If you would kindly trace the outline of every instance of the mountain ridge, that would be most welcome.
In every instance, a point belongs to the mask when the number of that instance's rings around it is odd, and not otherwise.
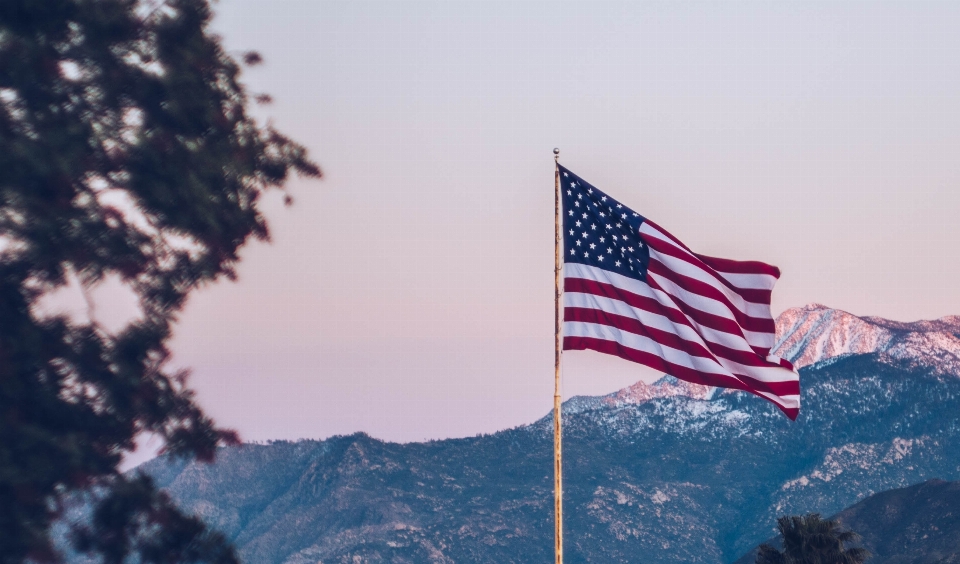
[[[875,492],[938,477],[960,479],[960,422],[954,414],[946,423],[915,406],[936,406],[951,414],[960,413],[960,378],[939,376],[871,355],[856,355],[802,369],[808,397],[798,422],[789,422],[770,404],[745,393],[717,394],[707,400],[678,395],[651,398],[641,403],[566,405],[564,454],[567,561],[631,562],[640,557],[653,564],[689,562],[715,564],[730,562],[769,535],[778,514],[816,510],[829,515]],[[246,561],[283,563],[338,562],[526,562],[549,558],[552,545],[552,427],[549,415],[535,423],[485,436],[408,444],[386,443],[361,434],[321,440],[222,449],[217,465],[153,463],[144,468],[187,509],[199,514],[235,541]],[[667,379],[658,385],[665,388],[676,385]]]
[[[776,319],[777,341],[772,353],[792,361],[798,367],[807,366],[826,359],[847,354],[883,353],[897,359],[929,365],[941,373],[960,374],[960,316],[952,315],[933,320],[923,320],[912,322],[899,322],[872,316],[862,317],[818,304],[810,304],[803,307],[787,309]]]
[[[936,358],[894,357],[885,351],[856,354],[865,341],[840,341],[841,346],[819,346],[850,321],[833,316],[819,324],[819,335],[791,348],[802,357],[807,347],[824,357],[800,369],[805,404],[796,423],[788,421],[772,405],[747,393],[717,390],[666,377],[652,384],[639,383],[604,397],[574,397],[564,402],[565,550],[568,562],[624,562],[725,564],[732,561],[771,534],[777,515],[815,511],[830,515],[876,492],[934,478],[960,479],[960,377]],[[142,466],[188,510],[199,514],[234,540],[246,560],[279,564],[377,562],[528,562],[552,557],[552,416],[548,414],[534,423],[481,436],[417,443],[387,443],[360,433],[318,441],[283,442],[222,449],[215,466],[157,460]],[[810,308],[809,315],[792,317],[788,327],[822,313]]]

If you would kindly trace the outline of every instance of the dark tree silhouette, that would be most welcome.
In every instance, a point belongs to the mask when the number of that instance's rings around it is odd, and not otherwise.
[[[777,525],[783,547],[783,552],[767,544],[760,545],[755,564],[861,564],[868,559],[870,553],[861,547],[848,548],[844,545],[859,540],[859,534],[849,530],[842,530],[838,520],[823,520],[819,514],[813,513],[803,516],[783,516],[778,519]]]
[[[298,144],[247,116],[248,96],[238,79],[240,68],[208,29],[212,13],[207,0],[3,0],[0,4],[0,563],[55,561],[59,558],[51,541],[51,524],[63,511],[64,503],[83,492],[97,492],[90,523],[69,535],[76,547],[113,564],[134,556],[142,562],[236,562],[235,554],[223,537],[178,510],[147,478],[119,474],[118,464],[144,431],[160,436],[169,454],[211,460],[219,444],[236,442],[236,434],[219,428],[194,403],[183,372],[172,373],[165,367],[172,324],[192,289],[223,276],[233,277],[239,248],[252,237],[266,239],[269,231],[256,203],[265,189],[282,186],[291,171],[313,178],[321,173]],[[113,333],[91,318],[46,317],[37,305],[44,296],[71,284],[87,290],[107,278],[119,280],[137,297],[141,315],[126,328]],[[260,56],[252,53],[242,57],[247,64],[260,63]]]

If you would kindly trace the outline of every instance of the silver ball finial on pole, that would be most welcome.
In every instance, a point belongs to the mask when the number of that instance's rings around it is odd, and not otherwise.
[[[558,160],[560,149],[558,148],[554,148],[553,150],[555,161]]]

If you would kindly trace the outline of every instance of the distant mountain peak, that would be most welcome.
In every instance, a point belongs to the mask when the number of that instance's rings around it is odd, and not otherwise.
[[[708,400],[712,398],[714,391],[713,387],[683,381],[671,376],[666,376],[650,384],[640,381],[633,385],[603,397],[604,403],[614,406],[620,406],[630,404],[640,404],[658,398],[664,398],[682,396],[703,400]]]
[[[663,399],[677,397],[686,397],[691,399],[708,401],[714,398],[717,392],[722,390],[708,386],[687,382],[668,375],[664,376],[652,383],[640,381],[628,387],[604,396],[576,396],[565,402],[563,409],[566,416],[593,410],[625,407],[631,405],[639,405],[657,399]],[[545,430],[552,429],[552,414],[547,414],[537,424],[542,425]]]
[[[818,304],[810,304],[806,306],[786,310],[777,319],[777,344],[774,348],[774,353],[791,361],[798,367],[808,366],[833,357],[852,354],[882,353],[895,359],[908,361],[932,368],[937,372],[960,375],[960,316],[948,316],[935,320],[924,320],[913,322],[899,322],[876,317],[859,317],[848,312]]]

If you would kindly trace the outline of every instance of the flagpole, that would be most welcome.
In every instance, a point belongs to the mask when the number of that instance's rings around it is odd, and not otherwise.
[[[560,250],[561,238],[560,181],[558,164],[559,148],[554,148],[555,168],[555,382],[554,405],[554,463],[555,485],[555,564],[562,564],[563,560],[562,525],[562,476],[561,453],[561,388],[560,384],[561,366],[561,306],[560,302],[561,292],[561,266]]]

